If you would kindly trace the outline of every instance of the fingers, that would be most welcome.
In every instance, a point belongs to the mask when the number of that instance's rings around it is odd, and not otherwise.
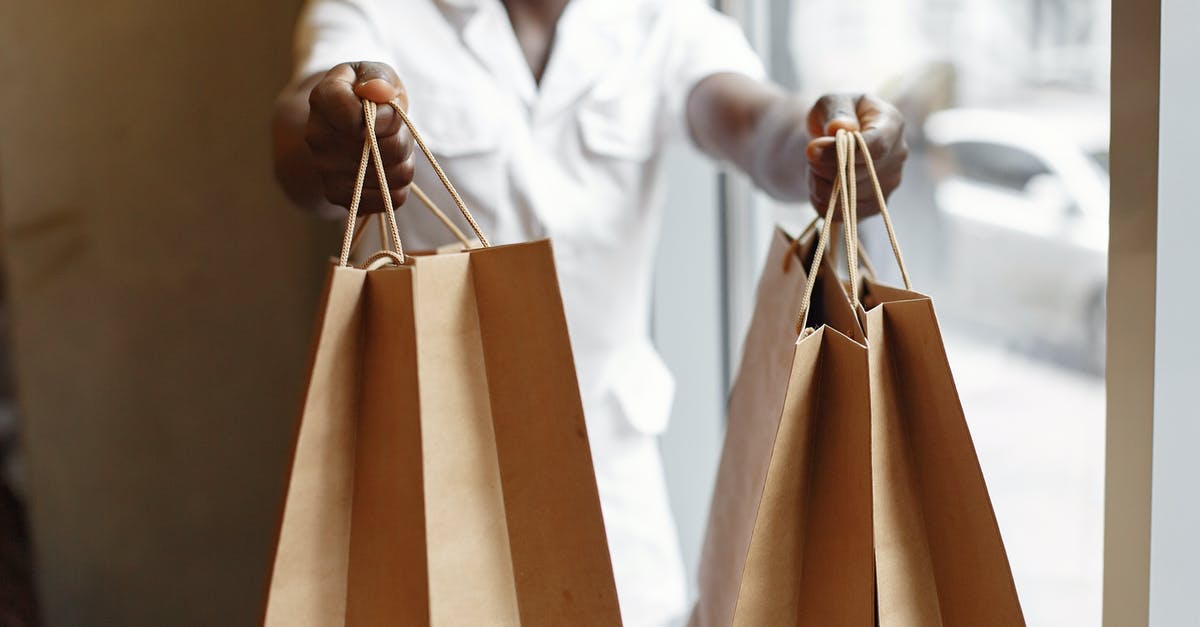
[[[361,99],[353,92],[353,82],[356,76],[353,67],[349,64],[341,64],[331,69],[313,88],[309,95],[310,119],[314,117],[318,118],[335,131],[341,133],[356,133],[364,126]]]
[[[809,163],[808,180],[810,199],[817,210],[823,215],[829,201],[834,182],[838,175],[836,165],[830,167],[827,163]],[[901,179],[904,160],[904,152],[896,150],[887,157],[875,163],[875,172],[886,200],[898,186]],[[872,215],[878,211],[878,205],[870,174],[865,164],[858,162],[855,168],[855,174],[857,185],[858,213],[861,218]]]
[[[840,129],[851,131],[860,130],[860,123],[857,113],[857,102],[860,97],[847,94],[834,94],[822,96],[810,110],[807,121],[809,137],[832,136]]]
[[[905,125],[902,114],[891,104],[869,95],[864,95],[858,100],[856,112],[862,126],[861,132],[873,158],[887,154],[896,148],[903,141]]]
[[[872,96],[831,95],[820,98],[809,113],[808,124],[811,140],[805,150],[809,165],[809,181],[810,199],[819,212],[824,212],[828,205],[838,170],[835,134],[838,129],[860,130],[871,157],[876,175],[885,198],[899,185],[908,150],[904,135],[904,120],[899,111],[888,103]],[[858,185],[858,202],[857,211],[860,218],[879,212],[878,202],[865,163],[866,157],[860,147],[855,156],[855,173]],[[853,124],[847,119],[848,115],[853,117]]]
[[[386,64],[363,61],[350,64],[355,72],[353,92],[360,98],[367,99],[380,104],[387,104],[393,99],[399,97],[404,94],[403,85],[391,67]],[[405,98],[404,106],[408,106]]]
[[[310,118],[305,137],[314,159],[314,163],[318,168],[334,170],[357,170],[365,138],[365,130],[354,135],[337,132],[315,119]],[[405,128],[401,132],[384,136],[382,132],[376,133],[381,156],[386,167],[404,160],[413,154],[413,139]]]
[[[326,197],[330,202],[345,207],[349,206],[367,132],[362,107],[362,98],[383,104],[397,98],[402,106],[407,106],[407,99],[401,82],[390,67],[385,64],[369,62],[344,63],[333,68],[313,87],[309,97],[310,110],[305,136]],[[385,175],[396,207],[407,197],[407,187],[413,176],[413,143],[400,118],[391,107],[378,107],[375,130]],[[360,211],[367,213],[380,211],[384,208],[379,193],[379,185],[373,165],[364,182],[364,192]]]
[[[364,124],[361,100],[365,98],[380,103],[387,103],[394,98],[399,99],[403,107],[407,105],[407,97],[402,85],[392,69],[384,64],[364,62],[354,63],[344,63],[334,67],[314,86],[309,96],[310,115],[319,118],[337,132],[362,135]],[[377,116],[377,136],[392,135],[400,130],[401,120],[390,107],[380,107]]]
[[[809,200],[819,215],[823,217],[827,214],[833,191],[833,181],[815,176],[810,170],[808,178]],[[872,189],[867,187],[868,183],[864,183],[865,178],[859,180],[858,201],[856,207],[857,216],[861,219],[874,215],[879,212],[879,206]],[[842,220],[842,209],[840,204],[833,216],[833,220],[837,222]],[[893,190],[899,182],[898,177],[891,186]]]
[[[356,164],[353,168],[321,169],[321,175],[337,187],[336,191],[341,193],[341,204],[348,204],[353,183],[358,178],[358,169]],[[412,182],[414,171],[414,157],[410,155],[407,159],[384,167],[385,179],[389,188],[397,189]],[[375,164],[371,162],[363,180],[363,190],[379,190],[380,186]]]
[[[844,95],[828,95],[821,98],[810,111],[808,118],[809,136],[813,138],[808,147],[809,161],[825,160],[836,164],[836,153],[834,149],[836,130],[843,129],[849,131],[860,130],[873,158],[877,160],[895,149],[904,137],[904,120],[902,114],[893,106],[885,101],[869,95],[848,96]],[[858,161],[864,160],[859,154]]]
[[[880,127],[861,131],[873,161],[877,166],[886,159],[898,156],[902,160],[907,156],[908,148],[903,133],[903,123],[893,128]],[[806,148],[806,156],[811,164],[822,164],[835,168],[837,163],[836,142],[835,137],[817,137],[809,142]],[[856,145],[855,163],[865,164],[865,158],[860,147]]]
[[[359,207],[358,214],[363,215],[382,213],[386,209],[381,196],[375,189],[370,192],[364,191]],[[409,195],[409,186],[390,190],[389,194],[393,211],[404,204],[407,200]]]
[[[905,144],[901,146],[879,159],[873,158],[873,163],[876,176],[882,180],[902,168],[907,155],[907,148]],[[832,181],[838,176],[838,169],[836,159],[832,164],[823,159],[818,161],[809,161],[809,173],[826,180]],[[855,167],[855,174],[859,181],[869,181],[870,173],[863,159],[856,152]]]
[[[353,196],[357,172],[331,172],[322,175],[322,184],[326,199],[331,203],[348,208]],[[400,207],[407,200],[414,161],[410,159],[385,170],[393,209]],[[379,213],[385,209],[373,163],[364,178],[359,208],[359,214]],[[392,184],[397,180],[409,181],[402,185]]]

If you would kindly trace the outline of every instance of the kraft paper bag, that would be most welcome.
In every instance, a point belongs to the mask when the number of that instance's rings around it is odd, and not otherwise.
[[[273,627],[395,625],[619,625],[619,609],[570,346],[549,240],[491,247],[451,186],[446,186],[484,247],[458,252],[405,255],[390,208],[385,213],[385,238],[393,243],[357,268],[349,264],[361,187],[374,146],[374,105],[367,103],[368,137],[341,257],[331,268],[325,291],[267,599],[264,624]],[[414,138],[436,169],[437,165],[414,129]]]
[[[693,625],[877,625],[881,627],[974,626],[1021,626],[1024,621],[998,527],[948,364],[931,299],[912,290],[885,202],[862,135],[839,132],[837,142],[840,171],[822,229],[791,243],[778,231],[759,285],[758,300],[730,405],[730,419],[700,568],[700,597],[691,620]],[[906,288],[896,289],[859,276],[860,247],[857,230],[855,146],[860,146]],[[797,439],[798,425],[822,422],[867,424],[866,456],[851,454],[850,437]],[[837,205],[842,205],[848,282],[840,282],[830,264],[820,264]],[[786,353],[796,333],[787,327],[797,309],[819,328],[802,332],[790,360]],[[787,276],[793,250],[802,258],[815,246],[809,277]],[[840,566],[823,565],[816,585],[809,576],[810,561],[830,553],[844,558]],[[822,520],[834,520],[838,526],[833,538],[813,534]],[[853,508],[845,504],[860,499],[859,478],[866,477],[867,505]],[[847,573],[858,573],[865,562],[870,584],[857,587]],[[865,558],[848,548],[862,536],[870,547]],[[806,359],[805,342],[819,337],[818,357]],[[840,492],[822,501],[817,485],[829,486]],[[844,423],[838,431],[859,433]],[[845,465],[825,465],[832,458]],[[828,342],[838,336],[850,342]]]
[[[878,624],[882,627],[1011,627],[1025,624],[1000,532],[954,382],[931,299],[913,290],[866,144],[860,133],[841,135],[848,164],[855,164],[855,146],[860,147],[905,288],[899,289],[880,284],[871,275],[860,283],[856,275],[859,250],[855,198],[849,197],[847,250],[852,304],[858,309],[869,346],[872,469]],[[853,166],[845,168],[850,189],[855,189]]]
[[[947,360],[931,300],[927,296],[866,281],[864,302],[874,305],[866,314],[870,351],[872,426],[872,454],[879,617],[880,627],[969,626],[1010,626],[1024,623],[1011,572],[988,493]]]
[[[757,301],[729,405],[729,422],[700,563],[698,603],[691,618],[691,625],[870,625],[873,617],[869,417],[869,399],[859,384],[868,376],[867,350],[856,317],[832,268],[816,256],[810,317],[819,327],[802,336],[796,325],[809,275],[802,267],[813,252],[813,241],[801,246],[777,229],[757,291]]]

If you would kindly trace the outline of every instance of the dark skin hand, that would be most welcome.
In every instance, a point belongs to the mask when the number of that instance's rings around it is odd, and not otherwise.
[[[802,200],[807,191],[809,201],[823,214],[829,202],[837,169],[834,133],[838,130],[861,131],[870,151],[875,168],[885,195],[889,195],[900,183],[902,169],[908,151],[904,136],[904,118],[894,106],[868,95],[825,95],[810,107],[774,85],[735,74],[717,74],[704,79],[693,90],[688,99],[688,123],[695,142],[710,155],[731,161],[750,176],[764,190],[780,200]],[[863,155],[858,154],[856,160],[858,188],[858,216],[866,217],[878,212],[878,204],[868,176]],[[796,175],[807,166],[806,184]]]
[[[327,218],[340,217],[349,204],[365,138],[365,128],[361,100],[366,99],[383,105],[396,98],[407,107],[407,97],[402,84],[392,68],[383,63],[360,62],[340,65],[323,74],[315,74],[285,89],[277,101],[273,118],[272,133],[276,177],[292,201]],[[406,199],[414,171],[414,147],[411,137],[394,111],[386,106],[378,109],[376,129],[393,207],[399,207]],[[379,213],[384,206],[373,164],[366,178],[360,211],[364,213]]]
[[[902,115],[892,105],[867,95],[826,95],[811,107],[772,84],[736,74],[718,74],[706,78],[692,90],[687,103],[688,126],[696,143],[709,155],[732,162],[772,196],[789,201],[808,199],[823,213],[829,201],[837,168],[833,134],[839,129],[862,130],[886,195],[898,187],[907,153]],[[407,98],[402,81],[387,64],[366,61],[339,65],[325,73],[312,75],[285,88],[277,101],[273,119],[273,145],[277,178],[291,199],[299,205],[330,218],[342,215],[349,202],[365,135],[361,98],[384,104],[396,98],[406,107]],[[556,24],[569,0],[506,0],[504,4],[533,76],[539,82],[550,58]],[[389,106],[378,109],[377,132],[393,205],[398,207],[406,200],[414,169],[413,141]],[[861,153],[856,160],[859,186],[858,216],[866,217],[879,211]],[[375,213],[384,208],[373,171],[367,175],[360,212]]]

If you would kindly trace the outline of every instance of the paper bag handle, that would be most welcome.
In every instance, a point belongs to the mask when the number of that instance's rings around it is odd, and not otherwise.
[[[358,225],[358,214],[366,173],[373,158],[377,166],[376,171],[384,205],[385,235],[385,248],[389,239],[394,249],[394,259],[402,265],[406,260],[394,212],[375,130],[378,105],[371,100],[363,100],[363,107],[366,130],[366,138],[350,204],[339,262],[343,266],[348,266],[351,251],[356,240],[355,232]],[[464,202],[407,114],[397,100],[392,100],[389,104],[409,130],[413,138],[479,240],[482,246],[489,247],[490,243]],[[465,242],[466,238],[423,192],[418,190],[415,195],[447,225],[461,241]]]
[[[834,212],[838,209],[839,200],[842,204],[844,215],[848,221],[847,210],[849,203],[844,182],[846,157],[849,149],[844,130],[838,129],[836,136],[835,147],[837,152],[838,168],[832,189],[831,195],[807,278],[796,323],[796,331],[798,335],[803,335],[805,331],[818,269],[829,241],[832,230]],[[849,252],[847,258],[849,268],[854,268]],[[851,269],[852,281],[855,273]],[[816,221],[810,227],[815,227]],[[849,234],[849,228],[845,229]]]
[[[790,242],[787,252],[782,261],[782,269],[785,273],[789,271],[801,243],[816,230],[817,225],[821,223],[822,216],[818,215]],[[861,241],[858,241],[858,257],[861,267],[865,271],[866,277],[876,281],[878,274]],[[836,256],[833,260],[836,266]]]
[[[418,185],[414,183],[409,186],[411,191],[434,216],[443,224],[465,249],[472,248],[472,243],[466,236]],[[351,244],[351,257],[358,250],[362,237],[366,231],[367,222],[370,220],[370,216],[359,216]],[[384,247],[388,246],[389,232],[387,222],[383,214],[379,213],[377,217]]]
[[[835,136],[835,145],[838,167],[828,208],[823,218],[824,222],[808,275],[796,324],[797,333],[802,335],[807,326],[807,320],[819,265],[830,238],[834,213],[841,204],[844,225],[843,229],[850,286],[849,296],[853,307],[857,309],[859,305],[859,273],[861,241],[858,236],[857,211],[857,197],[856,148],[861,146],[867,171],[871,180],[894,254],[906,289],[911,290],[911,282],[900,249],[891,218],[869,149],[861,132],[839,129]]]
[[[905,289],[911,291],[912,285],[895,231],[888,207],[873,161],[869,148],[861,132],[855,131],[853,135],[862,150],[867,171],[870,178],[879,208],[899,270],[900,270]],[[848,167],[853,177],[854,171],[854,166],[852,161]],[[857,222],[855,222],[855,238],[857,241]]]

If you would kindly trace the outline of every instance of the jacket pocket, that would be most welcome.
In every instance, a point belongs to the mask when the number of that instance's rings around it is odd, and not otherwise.
[[[437,155],[452,158],[487,153],[495,150],[499,144],[499,137],[495,114],[478,103],[444,98],[422,100],[414,113],[414,122],[431,150]]]
[[[579,109],[578,120],[583,143],[587,150],[601,156],[640,162],[649,159],[655,152],[659,144],[657,128],[658,101],[654,93],[643,90],[631,89],[623,93],[591,96]]]

